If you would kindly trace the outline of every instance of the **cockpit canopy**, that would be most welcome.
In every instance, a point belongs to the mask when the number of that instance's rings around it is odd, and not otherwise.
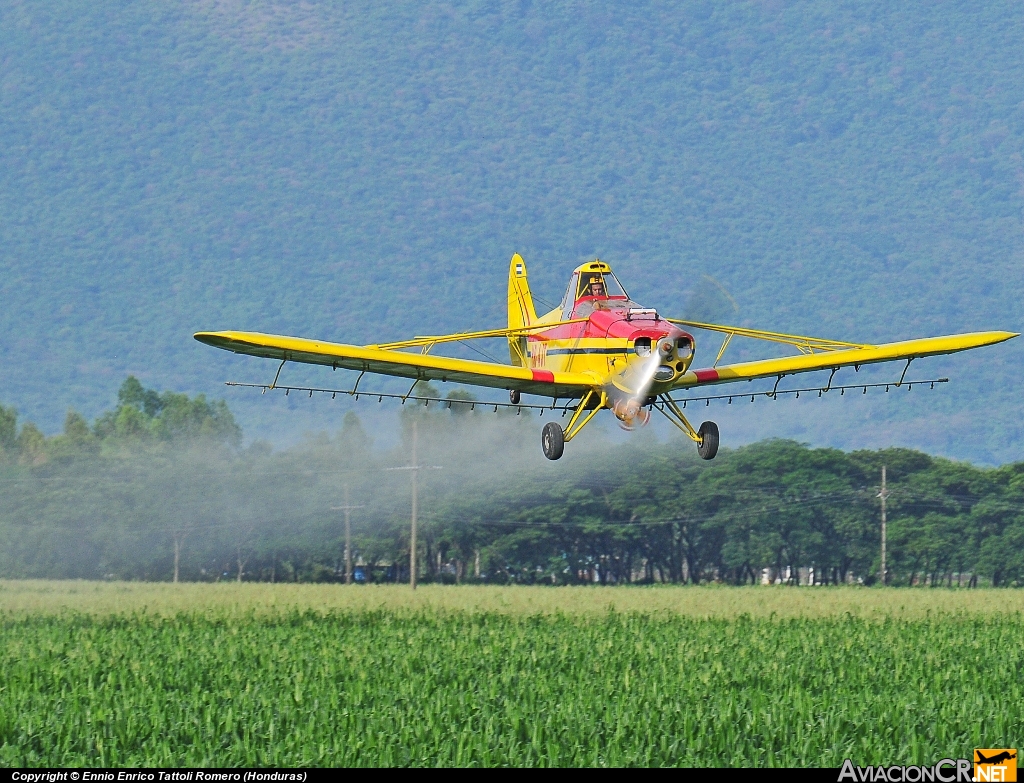
[[[612,271],[604,272],[587,271],[580,274],[577,285],[576,301],[588,297],[603,299],[613,298],[622,299],[628,298]]]
[[[562,317],[566,319],[573,317],[586,317],[596,309],[617,309],[637,307],[636,303],[632,302],[608,265],[596,260],[579,266],[574,272],[561,304]]]

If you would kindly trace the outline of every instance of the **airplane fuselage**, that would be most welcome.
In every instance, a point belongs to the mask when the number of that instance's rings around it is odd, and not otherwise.
[[[630,299],[608,265],[595,260],[580,266],[574,271],[560,306],[540,318],[530,317],[522,320],[538,327],[551,322],[551,329],[538,328],[510,346],[513,362],[528,367],[538,378],[552,378],[555,373],[581,373],[593,378],[594,386],[602,389],[602,405],[612,408],[620,419],[632,421],[646,400],[668,391],[687,372],[694,357],[695,343],[692,335],[664,319],[653,309],[643,307]],[[510,325],[523,313],[533,310],[525,284],[525,264],[514,258],[511,272],[510,295]],[[521,275],[524,279],[521,288],[517,287],[516,277]]]
[[[657,356],[658,366],[654,375],[652,394],[671,387],[672,383],[688,369],[693,359],[695,346],[692,335],[659,317],[654,311],[636,307],[623,307],[613,299],[595,302],[583,302],[584,307],[577,306],[570,318],[579,318],[581,309],[592,309],[584,322],[566,324],[529,335],[527,342],[527,356],[530,369],[557,372],[586,372],[608,380],[614,388],[616,377],[627,375],[632,368],[645,365]]]

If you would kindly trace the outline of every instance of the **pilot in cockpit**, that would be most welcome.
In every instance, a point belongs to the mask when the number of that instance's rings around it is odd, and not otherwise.
[[[581,293],[580,298],[587,297],[593,297],[606,298],[606,292],[603,277],[602,275],[592,275],[589,282],[585,287]]]

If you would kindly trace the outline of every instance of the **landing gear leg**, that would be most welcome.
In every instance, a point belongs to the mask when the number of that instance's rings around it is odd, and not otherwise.
[[[545,456],[551,460],[557,460],[562,456],[564,449],[564,444],[576,436],[606,404],[606,398],[603,392],[591,390],[581,399],[564,431],[556,422],[550,422],[542,429],[542,448]],[[582,417],[583,413],[591,404],[595,405],[586,416]]]
[[[719,446],[719,430],[717,424],[708,420],[701,424],[699,430],[695,430],[686,418],[679,406],[667,395],[662,395],[660,399],[664,405],[655,407],[697,444],[699,456],[705,460],[711,460],[716,456]]]

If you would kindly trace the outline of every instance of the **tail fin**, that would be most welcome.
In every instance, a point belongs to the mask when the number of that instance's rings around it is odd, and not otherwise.
[[[512,329],[533,325],[537,318],[528,282],[525,262],[517,252],[512,256],[509,273],[508,296],[508,328]],[[509,337],[510,358],[514,366],[526,366],[526,337]]]

